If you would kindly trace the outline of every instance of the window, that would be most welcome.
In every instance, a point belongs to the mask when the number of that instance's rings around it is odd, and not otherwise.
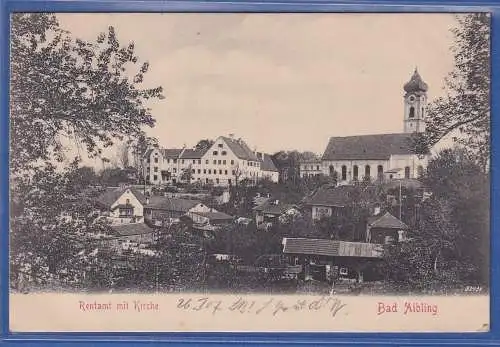
[[[198,169],[198,174],[201,174],[201,169]]]
[[[213,155],[218,155],[218,151],[213,151]]]
[[[223,175],[222,174],[222,170],[219,170],[219,174]]]
[[[147,167],[147,172],[150,172],[150,167]]]
[[[213,165],[216,165],[217,163],[217,161],[215,160],[213,160]]]
[[[358,166],[356,165],[354,165],[353,170],[353,179],[356,180],[358,179]]]
[[[130,199],[126,199],[126,205],[129,205],[130,203]]]
[[[153,178],[154,181],[158,180],[158,176],[156,175],[154,175]]]
[[[183,158],[181,163],[184,164],[185,162]]]
[[[158,163],[158,158],[154,158],[154,162],[157,163]]]
[[[405,168],[405,178],[408,179],[410,178],[410,168],[411,167],[407,166]]]
[[[194,174],[195,173],[195,169],[192,169],[192,173]]]
[[[330,176],[334,176],[335,170],[333,165],[330,165],[329,168],[329,172]]]
[[[196,160],[193,160],[193,164],[196,164]]]
[[[173,159],[173,163],[176,164],[177,163],[177,159]]]
[[[224,172],[226,176],[228,174],[228,170],[226,170]]]
[[[219,178],[216,178],[216,184],[219,184]]]
[[[167,159],[167,163],[170,163],[170,159]]]
[[[409,118],[413,118],[415,115],[415,109],[412,105],[412,107],[410,107]]]
[[[378,165],[377,170],[377,174],[379,179],[382,179],[383,177],[383,167],[382,165]]]
[[[204,170],[203,168],[203,172],[205,175],[207,170],[205,168]]]
[[[209,179],[207,177],[206,179],[206,183],[208,184],[209,183]]]
[[[198,159],[198,164],[201,164],[201,159]]]
[[[148,163],[150,163],[150,159],[148,157],[147,162]]]
[[[218,160],[218,164],[221,165],[221,160]]]
[[[341,171],[342,169],[341,174],[342,175],[341,178],[343,180],[347,180],[347,167],[344,165],[343,164]]]
[[[235,170],[232,170],[232,175],[236,175],[236,174]]]
[[[223,148],[223,144],[221,143],[219,143],[218,146],[219,148]]]
[[[421,177],[423,176],[424,172],[423,166],[421,165],[419,165],[417,169],[418,173],[418,176]]]
[[[226,165],[226,160],[223,160],[223,165]]]
[[[234,165],[234,160],[231,160],[231,165]]]
[[[365,177],[370,177],[370,167],[371,166],[367,165],[365,167]]]
[[[158,167],[154,167],[154,172],[158,172]]]
[[[208,173],[209,174],[211,174],[211,170],[209,168]]]
[[[222,155],[224,156],[228,154],[227,153],[226,151],[222,151],[221,154]]]
[[[207,164],[209,164],[209,160],[207,158],[206,163]]]
[[[422,106],[421,113],[421,118],[424,118],[424,109]]]
[[[232,183],[231,179],[228,179],[228,184],[231,185]]]
[[[320,166],[318,164],[317,166],[317,171],[321,170],[320,169]]]
[[[173,168],[173,173],[176,173],[177,171],[177,169],[175,168]]]

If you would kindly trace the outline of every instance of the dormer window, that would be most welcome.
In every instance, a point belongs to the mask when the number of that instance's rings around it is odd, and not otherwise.
[[[227,153],[226,151],[222,151],[221,154],[222,155],[224,156],[228,154]]]
[[[216,156],[214,155],[218,155],[218,151],[213,151],[213,155]]]
[[[223,148],[223,144],[221,143],[219,144],[218,145],[219,148]]]

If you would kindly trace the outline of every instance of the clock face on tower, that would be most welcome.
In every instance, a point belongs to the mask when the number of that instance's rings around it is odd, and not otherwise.
[[[415,99],[415,98],[412,94],[409,98],[410,103],[414,103]]]

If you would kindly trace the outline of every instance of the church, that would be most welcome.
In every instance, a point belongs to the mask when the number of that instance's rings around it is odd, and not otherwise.
[[[404,106],[404,133],[399,133],[336,137],[331,137],[322,157],[321,164],[324,175],[336,176],[338,181],[345,183],[370,179],[370,181],[392,179],[409,179],[418,178],[423,172],[427,164],[430,155],[415,154],[413,150],[414,134],[425,132],[425,124],[428,85],[423,81],[416,68],[411,78],[404,86],[404,94],[403,98]]]

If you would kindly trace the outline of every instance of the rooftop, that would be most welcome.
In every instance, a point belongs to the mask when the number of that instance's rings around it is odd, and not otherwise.
[[[146,208],[167,210],[169,211],[188,212],[192,208],[201,203],[199,200],[183,199],[175,198],[171,198],[163,196],[154,196],[150,197],[149,202],[145,207]]]
[[[414,154],[414,142],[411,134],[405,133],[397,133],[393,134],[383,134],[339,137],[331,137],[322,158],[324,160],[388,160],[393,155]]]
[[[113,225],[110,227],[120,236],[125,236],[140,235],[152,233],[155,230],[142,223],[123,223],[125,224]]]
[[[399,219],[394,216],[387,211],[385,214],[377,216],[370,217],[368,221],[368,225],[372,228],[397,229],[400,230],[407,230],[408,226]]]
[[[357,257],[374,258],[381,258],[383,250],[380,245],[376,244],[356,242],[350,242],[334,240],[324,239],[296,238],[283,238],[283,253],[288,254],[303,254],[323,256]]]
[[[324,185],[318,189],[311,195],[305,198],[304,201],[305,205],[320,206],[345,207],[353,204],[353,202],[362,198],[366,201],[371,202],[377,202],[376,189],[374,186],[368,186],[364,187],[351,185],[336,186]]]
[[[111,187],[106,189],[106,191],[101,194],[97,199],[97,203],[105,207],[110,208],[112,204],[116,202],[120,196],[124,194],[129,189],[133,195],[143,204],[147,203],[146,202],[146,198],[141,192],[134,188],[130,187],[123,187],[121,188]]]

